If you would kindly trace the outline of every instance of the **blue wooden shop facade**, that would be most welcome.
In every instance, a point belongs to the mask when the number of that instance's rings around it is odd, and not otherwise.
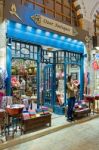
[[[53,109],[56,104],[56,64],[58,64],[60,59],[59,52],[61,52],[63,57],[62,60],[61,64],[65,65],[64,66],[64,99],[66,103],[66,73],[67,75],[66,70],[68,64],[74,64],[79,66],[80,68],[80,96],[81,100],[83,98],[84,82],[84,49],[85,47],[83,42],[67,35],[61,34],[50,29],[47,29],[40,26],[36,24],[30,18],[30,17],[33,13],[29,4],[28,8],[25,6],[21,6],[19,7],[18,3],[14,0],[13,3],[17,4],[15,5],[18,10],[19,13],[24,21],[21,20],[10,14],[9,11],[11,9],[12,5],[12,1],[11,0],[10,1],[8,8],[6,9],[5,16],[8,19],[6,23],[7,25],[7,36],[8,40],[7,49],[7,70],[8,74],[7,87],[7,95],[11,95],[11,61],[14,56],[17,60],[17,58],[22,58],[21,54],[18,56],[12,54],[13,48],[13,42],[25,43],[29,45],[36,46],[37,48],[38,49],[34,52],[33,50],[34,56],[35,57],[28,56],[24,56],[24,59],[31,59],[37,62],[37,106],[39,109],[40,101],[40,68],[41,70],[40,64],[45,62],[46,66],[44,69],[44,76],[45,78],[43,90],[44,90],[44,96],[43,94],[44,102],[45,102],[48,97],[49,96],[45,94],[46,92],[46,81],[47,79],[51,80],[50,91],[51,106]],[[52,58],[46,58],[47,54],[48,56],[49,51],[43,50],[42,46],[40,45],[44,45],[54,47],[60,49],[57,51],[50,51],[51,54],[52,52]],[[51,74],[48,78],[47,76],[48,72]],[[25,13],[24,15],[23,11],[27,11],[26,15]],[[36,13],[38,12],[34,12],[34,15]],[[7,4],[5,4],[6,8]],[[74,58],[76,59],[72,59],[72,57]]]

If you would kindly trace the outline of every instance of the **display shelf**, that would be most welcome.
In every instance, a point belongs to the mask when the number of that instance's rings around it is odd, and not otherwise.
[[[36,94],[37,90],[36,91],[37,87],[37,73],[36,69],[37,71],[37,66],[34,64],[35,62],[31,60],[17,59],[17,62],[16,59],[13,59],[12,66],[12,78],[15,77],[17,81],[17,83],[18,81],[20,85],[19,86],[20,90],[20,94],[22,94],[24,91],[24,94],[28,93],[32,93],[30,94],[32,95]],[[23,80],[25,81],[24,85],[25,83],[25,88],[23,92],[21,92],[22,90],[21,91],[22,87],[22,80]]]

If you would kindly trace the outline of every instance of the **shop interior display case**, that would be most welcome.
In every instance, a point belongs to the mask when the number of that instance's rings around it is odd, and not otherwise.
[[[57,65],[56,68],[56,92],[57,100],[57,104],[62,105],[64,104],[64,76],[63,65]]]
[[[11,80],[12,92],[13,96],[15,94],[19,94],[20,96],[20,92],[21,80],[24,79],[25,83],[25,91],[24,95],[30,96],[35,95],[36,97],[37,93],[37,81],[36,77],[37,79],[36,75],[37,71],[37,66],[35,62],[31,60],[17,59],[13,59],[12,62],[12,75]]]
[[[80,76],[79,78],[80,70],[79,66],[75,65],[68,64],[66,70],[66,77],[64,77],[64,71],[65,69],[63,64],[57,64],[56,67],[56,90],[57,100],[57,104],[62,105],[65,103],[65,96],[64,92],[66,87],[66,82],[65,84],[66,81],[64,80],[67,80],[68,75],[71,75],[73,80],[74,80],[75,83],[76,81],[79,82],[79,80]],[[66,96],[67,98],[67,95]]]

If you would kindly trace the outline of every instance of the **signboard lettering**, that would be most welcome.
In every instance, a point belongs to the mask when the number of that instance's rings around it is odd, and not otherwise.
[[[41,15],[35,15],[30,17],[34,20],[34,22],[43,27],[44,27],[57,31],[61,33],[67,34],[72,36],[76,36],[75,35],[73,31],[73,27],[67,25],[60,22],[54,20]]]

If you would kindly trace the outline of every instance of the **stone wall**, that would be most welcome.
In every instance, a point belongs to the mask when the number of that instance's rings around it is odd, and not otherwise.
[[[1,22],[0,23],[0,67],[4,69],[6,68],[6,26],[5,21]]]

